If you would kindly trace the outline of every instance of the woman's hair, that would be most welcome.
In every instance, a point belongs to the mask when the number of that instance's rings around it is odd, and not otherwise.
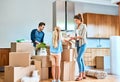
[[[75,19],[77,19],[81,21],[82,22],[83,22],[83,18],[82,14],[78,13],[80,14],[75,15],[74,18]]]
[[[53,33],[53,37],[52,40],[54,48],[57,48],[58,46],[58,42],[60,38],[60,28],[56,26],[54,29]]]

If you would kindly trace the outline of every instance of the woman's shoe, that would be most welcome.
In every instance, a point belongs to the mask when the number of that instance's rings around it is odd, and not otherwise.
[[[77,77],[75,81],[79,81],[83,79],[82,77]]]
[[[83,79],[86,79],[86,76],[84,76]]]

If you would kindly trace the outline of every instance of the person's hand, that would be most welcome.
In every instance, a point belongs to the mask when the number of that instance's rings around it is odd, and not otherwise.
[[[64,38],[64,42],[69,42],[69,40],[65,39]]]
[[[70,40],[76,40],[76,37],[70,37]]]
[[[36,44],[39,44],[41,42],[35,41]]]

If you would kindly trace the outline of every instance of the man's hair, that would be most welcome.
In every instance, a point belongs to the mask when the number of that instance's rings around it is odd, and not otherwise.
[[[44,22],[40,22],[38,26],[40,27],[40,26],[44,25],[45,27],[45,23]]]

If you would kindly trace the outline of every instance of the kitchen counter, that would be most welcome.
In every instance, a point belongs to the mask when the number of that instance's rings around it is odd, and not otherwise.
[[[109,49],[111,48],[105,47],[88,47],[86,48],[98,49]]]

